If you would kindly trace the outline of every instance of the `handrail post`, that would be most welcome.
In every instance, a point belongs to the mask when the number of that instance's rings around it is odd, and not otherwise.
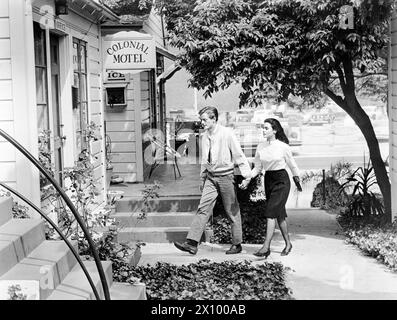
[[[110,295],[108,286],[105,275],[99,256],[98,252],[86,226],[83,221],[72,202],[65,192],[56,181],[33,155],[28,151],[19,143],[13,138],[1,129],[0,130],[0,135],[8,141],[24,155],[29,159],[32,164],[50,181],[66,203],[72,212],[77,221],[81,228],[88,242],[94,258],[96,264],[103,288],[104,294],[106,300],[110,300]]]

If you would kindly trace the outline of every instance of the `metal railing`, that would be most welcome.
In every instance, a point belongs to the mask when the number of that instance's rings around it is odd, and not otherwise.
[[[0,129],[0,135],[10,143],[28,159],[51,183],[60,195],[67,205],[81,228],[87,240],[95,262],[102,285],[105,300],[110,300],[110,295],[105,273],[100,260],[98,252],[86,226],[72,202],[65,192],[51,174],[43,167],[39,161],[18,142],[4,131]],[[77,260],[82,267],[85,274],[91,286],[97,300],[100,300],[100,297],[87,270],[71,244],[64,236],[60,234],[62,238],[71,249]],[[49,221],[45,214],[27,199],[10,188],[1,183],[1,185],[22,199],[34,209],[50,223],[54,227],[54,224]],[[59,233],[60,232],[59,228],[54,229]]]

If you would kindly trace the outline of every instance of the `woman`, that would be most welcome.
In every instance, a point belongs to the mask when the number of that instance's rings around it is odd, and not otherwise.
[[[267,118],[262,126],[263,131],[263,135],[267,142],[259,144],[256,151],[254,164],[251,174],[254,179],[262,170],[265,174],[265,191],[267,202],[265,215],[267,219],[267,229],[265,241],[262,248],[258,251],[254,253],[255,256],[267,258],[270,254],[270,244],[274,233],[276,220],[282,233],[285,243],[285,247],[280,254],[284,256],[289,254],[292,248],[288,233],[288,229],[286,219],[287,215],[285,206],[289,195],[290,187],[290,180],[286,169],[287,164],[291,170],[295,181],[299,181],[299,171],[295,161],[293,158],[288,139],[279,121],[273,118]],[[239,186],[243,189],[246,189],[250,181],[246,181]]]

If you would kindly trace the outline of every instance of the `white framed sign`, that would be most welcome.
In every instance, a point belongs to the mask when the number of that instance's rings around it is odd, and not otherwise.
[[[154,39],[151,35],[133,31],[123,31],[112,35],[108,35],[103,38],[103,47],[104,69],[108,70],[149,69],[156,68],[156,47]]]

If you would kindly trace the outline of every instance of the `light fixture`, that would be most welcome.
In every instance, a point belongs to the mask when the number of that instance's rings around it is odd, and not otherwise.
[[[55,0],[55,13],[57,16],[60,15],[67,15],[68,13],[68,1],[66,0]]]

